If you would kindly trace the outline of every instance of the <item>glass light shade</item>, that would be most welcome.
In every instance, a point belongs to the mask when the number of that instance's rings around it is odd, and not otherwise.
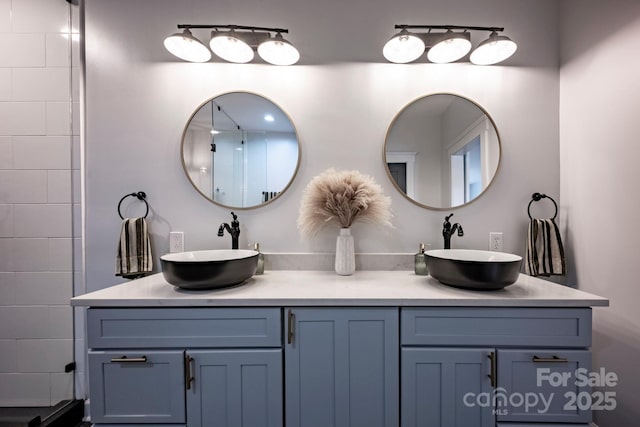
[[[407,63],[415,60],[421,56],[424,53],[425,47],[424,41],[416,35],[411,34],[405,30],[402,30],[401,32],[390,39],[385,45],[383,49],[383,56],[389,61],[395,63]]]
[[[493,32],[488,39],[479,44],[477,48],[472,53],[470,57],[471,62],[477,65],[492,65],[504,61],[513,55],[517,49],[517,44],[507,37]]]
[[[430,61],[434,63],[448,63],[453,62],[465,56],[471,50],[471,44],[470,42],[463,33],[455,33],[448,31],[443,40],[439,42],[429,49],[427,56]]]
[[[282,66],[292,65],[299,61],[300,55],[298,51],[291,43],[284,39],[279,32],[274,38],[270,38],[263,42],[258,47],[258,53],[263,60],[274,65],[284,65]]]
[[[202,42],[192,35],[188,28],[181,33],[176,33],[168,37],[164,41],[164,45],[167,50],[178,58],[191,62],[205,62],[211,59],[211,53],[207,47]]]
[[[237,63],[246,63],[252,60],[254,56],[253,50],[247,43],[240,39],[234,31],[217,34],[210,41],[210,49],[219,57],[227,61]]]

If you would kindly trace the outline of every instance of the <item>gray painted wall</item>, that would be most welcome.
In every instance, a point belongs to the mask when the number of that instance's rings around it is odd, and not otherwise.
[[[562,212],[567,232],[567,248],[572,255],[570,282],[583,289],[610,298],[610,308],[594,309],[594,368],[602,367],[618,375],[619,383],[617,387],[595,389],[616,393],[617,407],[614,411],[594,411],[599,426],[637,426],[639,418],[640,370],[636,367],[640,348],[640,313],[638,309],[640,294],[637,277],[638,247],[640,228],[636,225],[639,206],[637,183],[640,126],[638,120],[640,92],[640,61],[637,56],[637,44],[640,39],[640,3],[632,0],[618,0],[603,2],[595,0],[571,0],[563,3],[561,18],[562,38],[562,60],[560,86],[560,111]]]
[[[465,237],[453,239],[454,248],[487,248],[489,231],[503,231],[505,251],[523,254],[527,221],[526,206],[535,190],[559,196],[558,54],[557,5],[555,1],[493,0],[444,0],[388,2],[380,0],[304,2],[289,0],[227,2],[151,0],[86,1],[86,245],[87,291],[97,290],[121,281],[112,274],[120,221],[115,208],[122,195],[139,190],[147,192],[152,211],[149,217],[156,256],[167,252],[169,230],[184,231],[186,250],[228,247],[230,239],[216,237],[217,226],[230,218],[228,210],[211,204],[194,191],[181,168],[179,146],[184,125],[194,109],[206,99],[228,91],[243,90],[259,93],[275,102],[290,115],[298,131],[303,156],[297,178],[284,196],[264,208],[238,212],[242,226],[241,247],[258,240],[265,252],[333,252],[337,230],[328,230],[312,241],[301,241],[296,225],[300,195],[310,179],[328,167],[356,169],[373,176],[393,200],[395,230],[382,230],[370,225],[355,225],[356,252],[416,252],[419,241],[430,243],[432,248],[442,247],[441,226],[446,211],[429,211],[411,204],[394,189],[384,170],[382,152],[387,127],[401,108],[419,96],[437,92],[450,92],[469,97],[490,112],[502,137],[503,161],[497,176],[488,193],[470,205],[455,210],[455,220],[464,225]],[[505,26],[507,34],[519,43],[519,50],[506,66],[480,67],[468,64],[388,64],[380,54],[385,41],[394,34],[393,25],[404,23]],[[257,64],[240,65],[224,63],[191,64],[178,61],[163,49],[162,42],[181,23],[198,23],[279,26],[290,28],[289,39],[301,49],[301,64],[286,68]],[[125,211],[131,216],[143,212],[134,202]]]

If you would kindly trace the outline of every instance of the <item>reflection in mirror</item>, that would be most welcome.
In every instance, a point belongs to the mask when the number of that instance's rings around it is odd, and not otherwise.
[[[500,139],[492,119],[480,106],[465,98],[450,94],[434,94],[419,99],[406,106],[395,118],[388,131],[385,143],[384,156],[387,172],[393,183],[410,201],[427,208],[448,209],[469,203],[481,195],[489,186],[497,171],[500,161]]]
[[[271,202],[287,189],[296,174],[299,162],[299,144],[293,124],[285,113],[272,102],[258,95],[242,92],[234,92],[218,96],[207,101],[196,110],[185,127],[181,146],[183,166],[190,181],[201,194],[214,203],[235,209],[252,208]]]

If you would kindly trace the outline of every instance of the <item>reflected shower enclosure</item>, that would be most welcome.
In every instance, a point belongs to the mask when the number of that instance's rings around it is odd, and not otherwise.
[[[186,174],[193,185],[201,194],[214,203],[238,209],[255,207],[269,202],[280,195],[289,185],[297,171],[299,156],[299,148],[295,129],[286,114],[276,105],[262,97],[249,93],[234,92],[210,99],[198,108],[186,126],[182,142],[182,159]]]

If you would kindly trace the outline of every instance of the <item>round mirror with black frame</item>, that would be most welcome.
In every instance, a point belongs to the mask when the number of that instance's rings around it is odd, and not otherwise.
[[[300,158],[300,148],[296,130],[289,116],[278,106],[262,96],[246,92],[232,92],[217,96],[206,101],[197,108],[188,121],[183,132],[181,147],[182,163],[187,177],[196,190],[208,200],[223,207],[237,209],[249,209],[263,206],[277,199],[290,185],[298,170]]]
[[[479,197],[487,190],[499,169],[501,154],[501,142],[495,123],[486,111],[473,101],[458,95],[446,93],[438,93],[419,98],[411,102],[396,115],[387,132],[383,154],[386,171],[393,184],[407,199],[424,208],[440,210],[447,210],[470,203]]]

